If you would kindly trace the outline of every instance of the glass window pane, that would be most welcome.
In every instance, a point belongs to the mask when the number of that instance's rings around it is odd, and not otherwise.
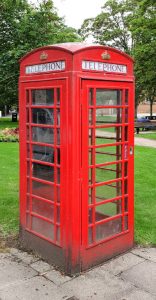
[[[97,145],[102,144],[108,144],[112,143],[121,142],[121,134],[122,132],[121,127],[112,127],[108,128],[101,128],[96,130],[96,143]]]
[[[91,224],[93,223],[93,208],[89,208],[88,217],[88,223]]]
[[[94,161],[94,155],[95,157],[94,152],[94,150],[93,149],[89,149],[89,158],[88,156],[89,161],[89,165],[93,165]]]
[[[38,142],[50,144],[54,144],[54,130],[52,128],[36,127],[32,127],[32,140],[36,142]]]
[[[96,222],[110,217],[121,213],[121,200],[117,200],[117,201],[110,202],[105,204],[100,205],[96,207],[96,211],[95,214],[96,218]]]
[[[104,166],[100,167],[102,166],[96,168],[96,182],[103,182],[111,180],[118,178],[121,178],[121,164],[113,164],[115,165]]]
[[[28,212],[30,208],[30,195],[27,195],[26,200],[26,208]]]
[[[26,105],[29,105],[29,90],[26,90]]]
[[[89,145],[94,145],[95,143],[95,130],[91,129],[89,129]]]
[[[57,223],[60,223],[60,206],[57,206]]]
[[[96,109],[96,125],[102,126],[106,124],[117,123],[122,123],[122,109],[118,108],[119,109],[113,108],[102,108],[100,109]]]
[[[90,227],[88,229],[88,243],[91,244],[93,243],[93,229],[94,228]]]
[[[100,164],[108,162],[112,162],[117,161],[121,159],[121,145],[117,146],[113,146],[97,148],[96,151],[96,164]]]
[[[54,163],[54,148],[49,147],[47,146],[33,145],[32,147],[33,155],[32,153],[33,159],[44,161],[47,162]]]
[[[128,102],[129,98],[128,100],[129,96],[129,90],[127,88],[125,91],[125,104],[128,105]]]
[[[59,148],[57,149],[56,150],[56,164],[60,165],[61,158],[60,155],[61,153]]]
[[[32,183],[32,194],[49,200],[54,201],[54,187],[50,185],[39,182],[33,180]],[[60,194],[57,195],[60,197]]]
[[[122,223],[121,218],[120,218],[113,220],[96,226],[96,241],[99,241],[104,239],[115,235],[116,234],[120,233],[122,230]]]
[[[56,226],[56,240],[59,244],[60,242],[60,226]]]
[[[125,111],[125,123],[128,123],[128,108],[126,108]]]
[[[30,178],[27,178],[27,193],[30,193]]]
[[[124,217],[124,230],[128,230],[128,215],[127,215],[125,216]]]
[[[30,129],[28,125],[26,128],[26,137],[27,141],[29,141],[30,135]]]
[[[54,89],[34,89],[36,90],[32,90],[32,104],[35,105],[54,105]]]
[[[60,88],[58,88],[56,89],[57,101],[57,105],[60,105]]]
[[[125,197],[124,202],[124,206],[125,212],[128,212],[128,197]]]
[[[39,218],[33,216],[32,219],[32,230],[52,240],[54,240],[54,225],[43,220]]]
[[[94,194],[94,190],[95,189],[91,188],[89,190],[89,204],[92,204],[94,201],[94,196],[95,192]]]
[[[93,96],[94,92],[93,88],[90,88],[89,93],[89,105],[93,105],[94,104],[93,101]]]
[[[60,145],[60,129],[57,129],[57,145]]]
[[[27,143],[27,158],[30,158],[30,144]]]
[[[27,107],[26,112],[26,122],[29,123],[29,109]]]
[[[40,164],[38,163],[33,163],[33,177],[34,177],[45,180],[52,182],[54,182],[54,167],[49,166]]]
[[[32,111],[32,123],[41,124],[47,124],[54,125],[54,110],[52,109],[33,108]]]
[[[29,228],[30,228],[30,222],[31,218],[29,213],[26,213],[26,227]]]
[[[32,210],[33,212],[38,214],[51,220],[55,219],[54,218],[54,207],[52,203],[48,203],[44,201],[33,198],[32,201]]]
[[[116,182],[109,184],[104,185],[97,187],[96,188],[96,202],[101,202],[101,201],[109,199],[114,198],[121,195],[121,181],[117,182]]]
[[[97,89],[96,92],[96,103],[97,107],[99,105],[120,105],[122,104],[121,97],[121,91],[119,90],[111,90],[101,89]]]
[[[94,111],[96,110],[92,109],[89,109],[89,125],[93,125],[94,123]]]

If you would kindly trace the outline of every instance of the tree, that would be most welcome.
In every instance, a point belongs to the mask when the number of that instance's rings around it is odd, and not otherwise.
[[[102,12],[95,18],[85,20],[79,32],[84,40],[90,35],[94,36],[95,42],[102,44],[112,46],[124,51],[134,57],[135,61],[136,89],[136,108],[141,100],[143,100],[143,95],[146,95],[146,99],[151,99],[152,104],[155,98],[156,77],[155,74],[155,57],[154,53],[156,46],[156,26],[155,9],[156,5],[154,0],[108,0],[102,8]]]
[[[52,0],[44,0],[37,6],[33,6],[28,4],[27,0],[1,0],[0,7],[0,110],[7,104],[9,108],[12,104],[17,103],[18,96],[17,95],[18,86],[19,66],[18,60],[25,54],[33,49],[45,45],[66,42],[79,41],[80,37],[75,29],[65,26],[63,19],[59,17],[55,8]]]
[[[97,43],[104,44],[109,46],[116,47],[128,53],[130,52],[132,44],[132,38],[131,34],[129,30],[129,25],[127,22],[128,15],[131,13],[126,5],[125,1],[113,0],[108,0],[102,8],[102,12],[95,18],[85,20],[81,28],[80,33],[85,40],[91,33]]]
[[[144,94],[144,98],[150,101],[150,115],[152,115],[152,111],[153,103],[156,99],[156,81],[155,60],[156,38],[156,17],[155,19],[156,11],[156,5],[155,1],[151,0],[140,0],[139,3],[138,8],[135,12],[133,18],[130,19],[131,29],[132,35],[135,41],[135,46],[133,50],[133,54],[135,58],[136,62],[135,70],[136,72],[136,82],[139,82],[142,89],[142,93]]]

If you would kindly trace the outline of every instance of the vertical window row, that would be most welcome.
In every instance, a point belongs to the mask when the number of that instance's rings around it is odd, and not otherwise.
[[[60,233],[60,215],[61,209],[60,194],[61,172],[60,131],[60,121],[61,117],[60,107],[61,97],[60,88],[50,88],[46,89],[34,89],[26,91],[26,105],[27,149],[27,212],[26,225],[28,230],[56,244],[60,244],[61,240]]]
[[[128,185],[127,181],[128,171],[128,161],[127,163],[128,154],[128,92],[123,90],[118,90],[96,89],[91,88],[89,91],[89,104],[88,109],[89,117],[89,143],[88,148],[89,152],[88,167],[88,224],[88,243],[90,245],[114,236],[128,229],[128,194]]]

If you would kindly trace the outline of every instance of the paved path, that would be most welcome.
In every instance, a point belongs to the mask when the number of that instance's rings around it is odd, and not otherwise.
[[[145,146],[149,147],[156,148],[156,140],[152,140],[138,137],[135,137],[135,145]]]
[[[147,139],[145,138],[139,137],[135,135],[135,145],[145,146],[150,147],[156,148],[156,140]],[[115,133],[111,132],[105,132],[107,131],[103,132],[105,131],[96,130],[96,135],[99,137],[114,137],[116,136]]]
[[[81,274],[80,276],[71,278],[63,275],[48,264],[40,259],[25,252],[13,248],[7,253],[0,253],[0,300],[68,300],[152,300],[156,299],[156,248],[136,248],[127,253],[109,261],[87,272]]]

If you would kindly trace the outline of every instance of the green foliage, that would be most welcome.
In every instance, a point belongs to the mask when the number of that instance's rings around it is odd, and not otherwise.
[[[141,101],[146,98],[147,100],[154,101],[155,99],[156,82],[155,61],[156,37],[156,2],[153,0],[107,0],[102,9],[101,13],[95,18],[85,20],[80,30],[80,33],[85,40],[89,35],[93,35],[95,42],[106,45],[115,47],[124,51],[134,57],[135,61],[136,91],[136,105]]]
[[[17,96],[19,69],[19,65],[18,60],[28,52],[35,48],[45,45],[63,42],[68,42],[79,41],[80,37],[75,29],[65,26],[63,19],[59,17],[55,8],[52,0],[42,0],[38,6],[29,5],[27,0],[1,0],[0,7],[0,110],[5,104],[11,106],[12,104],[17,103],[18,96]]]
[[[10,118],[3,118],[1,119],[0,120],[0,142],[18,142],[19,140],[19,135],[18,122],[12,122]]]
[[[130,12],[126,5],[125,1],[113,0],[108,0],[106,2],[102,8],[102,11],[96,18],[85,20],[81,28],[80,33],[84,39],[89,36],[88,35],[92,34],[94,37],[96,42],[106,45],[116,47],[128,53],[130,52],[131,46],[130,39],[131,41],[131,35],[127,21]]]

